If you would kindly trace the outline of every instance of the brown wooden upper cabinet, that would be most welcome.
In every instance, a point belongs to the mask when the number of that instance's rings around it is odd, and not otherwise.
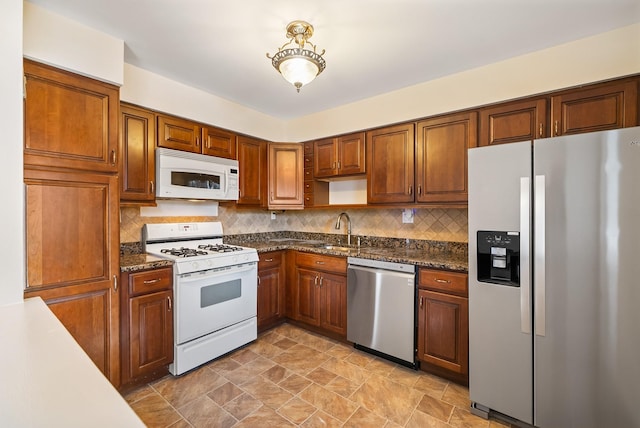
[[[414,201],[414,140],[415,130],[413,122],[404,124],[371,130],[366,133],[367,149],[366,147],[367,192],[368,203],[374,204],[383,203],[410,203]]]
[[[304,209],[303,170],[303,144],[295,143],[268,143],[268,152],[267,156],[268,162],[268,201],[267,205],[269,209]]]
[[[438,117],[418,122],[417,127],[416,154],[416,188],[415,201],[422,203],[444,203],[467,202],[468,198],[467,157],[468,148],[477,147],[477,112],[472,112],[463,113]]]
[[[158,146],[166,148],[186,151],[208,155],[234,159],[236,158],[236,135],[232,132],[212,127],[172,116],[158,115]]]
[[[264,196],[264,192],[267,187],[267,142],[248,137],[242,136],[238,136],[237,141],[237,157],[239,164],[240,175],[239,178],[239,198],[236,204],[240,205],[266,206],[266,202]]]
[[[120,111],[120,170],[119,174],[120,184],[120,201],[138,203],[151,202],[155,201],[155,127],[156,117],[154,112],[133,106],[122,104]]]
[[[365,132],[359,132],[357,133],[321,140],[314,142],[314,176],[316,179],[323,178],[330,178],[362,174],[366,173],[365,152]]]
[[[592,85],[581,90],[570,90],[551,97],[551,109],[552,135],[556,136],[606,130],[634,126],[638,126],[638,80],[624,81]]]
[[[98,172],[117,172],[119,90],[116,86],[84,77],[29,60],[24,59],[25,88],[24,111],[24,165],[31,165],[63,167]]]
[[[534,98],[506,103],[484,108],[479,111],[479,146],[485,146],[531,140],[549,137],[548,114],[548,98]]]

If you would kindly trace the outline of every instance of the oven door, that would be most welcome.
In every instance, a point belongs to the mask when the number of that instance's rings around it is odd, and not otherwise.
[[[175,288],[176,292],[175,307],[176,344],[181,344],[253,317],[257,316],[257,262],[210,270],[176,276]]]

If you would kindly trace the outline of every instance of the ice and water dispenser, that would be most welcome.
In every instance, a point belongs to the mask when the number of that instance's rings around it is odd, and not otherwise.
[[[520,287],[520,239],[519,232],[493,231],[477,231],[477,281],[516,287]]]

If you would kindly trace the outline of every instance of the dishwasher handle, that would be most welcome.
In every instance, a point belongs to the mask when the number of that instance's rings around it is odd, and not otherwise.
[[[368,267],[350,264],[348,266],[348,270],[355,270],[373,273],[373,274],[382,273],[390,274],[396,276],[406,277],[408,279],[413,278],[415,281],[415,272],[407,272],[397,271],[379,268]]]

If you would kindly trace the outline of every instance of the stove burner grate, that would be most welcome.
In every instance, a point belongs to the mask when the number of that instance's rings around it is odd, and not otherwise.
[[[182,247],[181,248],[161,249],[161,253],[167,254],[178,257],[192,257],[204,255],[209,254],[205,251],[201,251],[194,249]]]
[[[224,244],[205,244],[203,245],[199,245],[198,248],[204,250],[220,253],[239,251],[243,250],[241,249],[243,248]]]

